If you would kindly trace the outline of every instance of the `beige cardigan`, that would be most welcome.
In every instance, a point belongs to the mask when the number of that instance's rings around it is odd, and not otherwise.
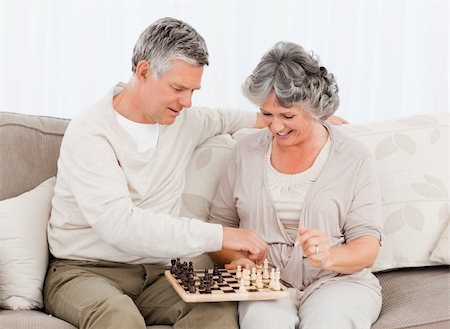
[[[269,263],[281,269],[281,279],[289,286],[294,287],[301,291],[302,300],[321,285],[336,280],[348,280],[366,285],[380,293],[381,288],[376,277],[367,268],[351,275],[346,275],[314,268],[304,259],[300,248],[294,247],[294,243],[284,229],[276,213],[268,186],[264,164],[272,137],[269,131],[265,129],[244,138],[235,148],[215,196],[210,214],[210,222],[233,227],[242,227],[256,231],[270,244]],[[331,147],[330,155],[319,177],[305,197],[304,204],[299,220],[299,225],[312,229],[317,228],[325,231],[331,239],[333,246],[364,236],[373,236],[381,241],[382,235],[381,196],[374,161],[363,146],[331,125],[325,124],[330,133]]]

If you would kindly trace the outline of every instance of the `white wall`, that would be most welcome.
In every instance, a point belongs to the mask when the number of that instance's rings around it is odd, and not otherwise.
[[[185,20],[196,28],[206,39],[210,53],[210,65],[205,71],[202,88],[194,98],[194,105],[233,107],[256,110],[240,93],[242,80],[249,74],[265,51],[279,40],[294,41],[315,52],[329,70],[335,74],[340,88],[341,106],[337,113],[355,122],[400,116],[438,112],[448,112],[449,76],[448,58],[449,50],[449,4],[444,0],[228,0],[0,0],[0,110],[57,116],[72,117],[102,97],[116,81],[128,81],[130,74],[130,59],[133,45],[141,31],[158,17],[171,16]]]

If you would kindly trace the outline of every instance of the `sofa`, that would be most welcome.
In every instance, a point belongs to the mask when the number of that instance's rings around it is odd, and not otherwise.
[[[382,191],[384,230],[385,237],[378,257],[372,269],[382,284],[383,303],[380,316],[372,328],[420,328],[427,329],[450,328],[450,265],[449,222],[450,217],[449,182],[449,125],[450,115],[446,113],[437,113],[432,115],[410,116],[360,124],[349,124],[339,128],[363,142],[375,158]],[[49,217],[60,144],[69,120],[59,118],[0,112],[0,328],[11,329],[16,328],[51,329],[76,328],[66,322],[43,312],[42,287],[49,256],[46,234],[46,226]],[[232,135],[220,135],[209,139],[197,148],[188,166],[185,189],[182,199],[182,215],[206,219],[216,186],[233,146],[244,136],[253,133],[253,129],[243,129]],[[206,254],[193,259],[196,268],[210,267],[212,263]]]

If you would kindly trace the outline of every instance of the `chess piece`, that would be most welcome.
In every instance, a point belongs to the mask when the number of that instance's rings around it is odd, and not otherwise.
[[[238,265],[237,267],[236,276],[235,274],[236,279],[239,279],[237,280],[241,279],[242,275],[241,269],[241,265]]]
[[[271,268],[270,274],[269,278],[270,276],[269,287],[271,289],[273,289],[275,284],[275,269],[273,268]]]
[[[257,276],[256,272],[256,268],[254,266],[251,271],[251,274],[250,279],[252,282],[256,281],[256,274]]]
[[[176,273],[176,261],[175,259],[171,259],[171,267],[170,272],[172,275]]]
[[[273,282],[273,287],[272,289],[276,291],[280,291],[281,289],[280,276],[281,276],[279,268],[277,268],[275,272],[274,283]]]
[[[264,287],[263,278],[262,280],[262,275],[261,273],[257,273],[256,276],[255,286],[259,289],[261,289]]]
[[[239,291],[242,292],[247,292],[247,288],[246,290],[244,279],[241,279],[240,282],[239,287]]]
[[[217,276],[219,274],[218,265],[219,264],[214,264],[213,272],[213,276]]]
[[[263,280],[268,280],[270,278],[269,274],[268,265],[268,261],[266,258],[263,263]]]
[[[261,275],[262,273],[262,265],[260,264],[258,265],[256,265],[256,274],[260,273]]]
[[[250,270],[246,268],[247,269],[244,269],[242,273],[242,277],[241,281],[243,281],[245,286],[249,286],[251,285],[250,282]]]

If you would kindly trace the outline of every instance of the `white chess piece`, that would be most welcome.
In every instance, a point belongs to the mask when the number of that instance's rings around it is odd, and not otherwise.
[[[273,285],[272,289],[278,291],[282,290],[281,289],[280,276],[281,276],[279,268],[277,268],[275,272],[274,282]]]
[[[241,270],[241,265],[238,265],[237,267],[236,276],[235,274],[236,279],[240,279],[242,276],[242,271],[241,273],[242,268]]]
[[[274,288],[275,282],[275,269],[273,268],[271,268],[270,274],[269,278],[270,276],[269,288],[272,289]]]
[[[262,274],[263,280],[268,280],[270,276],[269,275],[268,265],[268,261],[266,258],[263,263],[264,264],[263,267],[263,276]]]
[[[251,274],[250,279],[252,282],[256,281],[256,275],[257,277],[256,269],[254,266],[251,271]]]
[[[258,289],[260,289],[264,288],[264,284],[262,279],[262,275],[261,273],[257,273],[256,278],[255,284]]]
[[[245,287],[245,283],[243,278],[241,281],[240,279],[239,290],[241,292],[247,292],[247,289]]]
[[[262,274],[262,265],[260,264],[258,265],[256,265],[256,274]]]
[[[250,286],[250,270],[246,268],[246,269],[243,270],[242,278],[241,281],[243,281],[245,286]]]

